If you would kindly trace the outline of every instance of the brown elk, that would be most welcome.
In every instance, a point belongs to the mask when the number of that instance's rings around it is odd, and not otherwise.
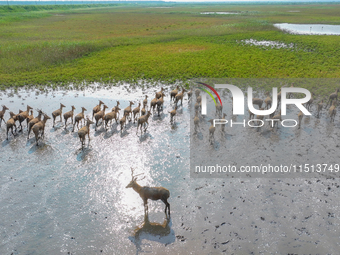
[[[302,111],[301,110],[298,114],[298,118],[299,122],[298,129],[302,128],[301,127],[301,123],[304,115]]]
[[[105,105],[104,104],[103,108],[104,109],[98,112],[94,115],[96,121],[95,126],[95,130],[97,130],[98,123],[101,118],[103,122],[104,121],[105,111],[105,109],[109,108]]]
[[[176,95],[177,95],[179,90],[179,86],[177,84],[176,89],[172,90],[170,94],[170,100],[171,102],[174,98],[175,100]]]
[[[168,113],[170,113],[170,119],[171,117],[170,122],[172,123],[175,116],[177,112],[177,105],[175,105],[175,109],[174,109]]]
[[[101,109],[101,105],[104,104],[100,99],[99,101],[99,105],[98,105],[93,108],[92,121],[94,116],[94,115],[100,111]]]
[[[39,133],[41,130],[41,134],[40,138],[43,137],[44,137],[44,133],[45,125],[47,120],[51,118],[45,114],[44,115],[44,119],[35,124],[32,128],[33,133],[35,134],[36,144],[38,147]]]
[[[75,125],[77,124],[77,127],[79,131],[79,122],[81,122],[84,118],[85,114],[84,116],[85,111],[87,111],[87,109],[83,107],[81,107],[82,110],[83,111],[75,116],[75,120],[73,125],[73,129],[72,132],[74,132]]]
[[[64,105],[61,103],[60,102],[60,107],[57,111],[56,109],[52,114],[53,120],[53,128],[55,125],[55,120],[57,116],[60,116],[60,122],[62,122],[62,108],[66,106]]]
[[[326,105],[326,108],[332,101],[333,103],[334,98],[337,102],[337,100],[339,89],[338,87],[335,92],[329,95],[329,99]]]
[[[71,118],[72,124],[73,126],[73,118],[75,107],[73,106],[71,106],[72,110],[68,112],[67,112],[63,115],[65,122],[65,131],[66,129],[67,125],[67,121],[70,117]]]
[[[182,92],[178,93],[175,98],[175,105],[176,103],[176,106],[180,99],[181,103],[182,106],[182,104],[184,93],[188,90],[186,90],[183,88],[182,87]]]
[[[90,124],[94,124],[93,120],[92,122],[89,118],[87,118],[86,125],[79,130],[78,131],[78,136],[80,139],[82,146],[82,150],[85,144],[85,138],[87,134],[88,137],[89,142],[90,140],[90,127],[89,129]]]
[[[107,128],[108,123],[112,122],[112,121],[114,118],[117,124],[118,113],[120,109],[121,110],[118,106],[117,106],[112,109],[114,110],[108,113],[104,116],[105,126],[106,130]]]
[[[156,101],[158,116],[160,116],[160,112],[161,110],[163,111],[164,98],[165,94],[162,94],[160,98]]]
[[[132,114],[132,110],[131,106],[135,104],[131,101],[129,101],[130,105],[124,109],[124,116],[131,116],[129,115]],[[130,122],[132,118],[130,117],[129,120]]]
[[[148,206],[147,202],[148,199],[155,200],[162,200],[162,202],[166,205],[165,208],[165,215],[167,212],[167,208],[168,210],[168,214],[170,217],[170,205],[167,201],[167,200],[170,196],[170,194],[169,190],[163,187],[156,187],[140,186],[137,182],[137,175],[133,175],[134,170],[135,169],[131,168],[131,173],[132,179],[130,183],[125,187],[128,188],[133,188],[133,190],[139,194],[142,199],[144,203],[144,210],[145,214],[148,214]]]
[[[150,105],[150,111],[152,109],[154,113],[157,101],[157,94],[154,99],[151,100]]]
[[[332,122],[333,121],[334,123],[334,119],[336,114],[336,100],[333,100],[332,105],[329,109],[329,114]]]
[[[41,121],[41,118],[43,114],[42,110],[38,110],[38,116],[30,121],[28,124],[28,132],[27,139],[29,139],[29,135],[33,126],[37,123]]]
[[[138,133],[138,129],[140,125],[141,127],[141,134],[142,132],[142,128],[144,124],[144,132],[146,131],[148,126],[145,125],[148,124],[149,126],[148,119],[151,114],[151,111],[148,111],[147,114],[142,116],[138,118],[137,123],[137,129],[136,134]]]
[[[20,126],[20,131],[22,131],[22,124],[21,124],[25,119],[26,121],[29,115],[29,111],[32,109],[34,109],[28,105],[27,106],[27,110],[22,112],[18,114],[18,119]]]
[[[6,123],[4,119],[4,115],[7,109],[8,110],[10,109],[8,108],[4,105],[1,106],[3,107],[2,110],[0,112],[0,126],[1,128],[1,124],[2,120],[6,125]]]
[[[158,99],[162,96],[164,89],[165,88],[161,87],[161,91],[157,92],[156,93],[156,98]]]
[[[116,106],[112,108],[112,112],[116,112],[117,114],[117,118],[119,118],[119,110],[121,110],[119,107],[120,103],[121,102],[117,101],[117,105]],[[117,124],[117,119],[116,122]]]
[[[141,104],[139,101],[138,107],[134,108],[132,112],[133,114],[134,122],[135,124],[137,114],[140,118],[140,108]]]
[[[143,101],[143,108],[146,108],[147,107],[148,99],[147,100],[148,96],[149,95],[145,95],[145,99]]]
[[[13,135],[14,137],[15,135],[13,131],[13,126],[15,129],[16,134],[17,132],[17,128],[15,123],[18,119],[18,115],[20,114],[15,114],[12,112],[10,112],[10,116],[11,116],[9,120],[6,123],[7,139],[8,141],[8,133],[10,128]]]

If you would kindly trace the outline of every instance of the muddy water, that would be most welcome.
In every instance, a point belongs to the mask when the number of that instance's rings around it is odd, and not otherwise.
[[[136,135],[136,125],[130,122],[122,134],[116,124],[106,132],[101,125],[96,133],[91,126],[91,139],[83,151],[76,133],[71,133],[71,124],[66,131],[61,123],[57,123],[56,128],[52,128],[52,121],[48,120],[45,132],[45,139],[37,147],[33,138],[26,140],[27,130],[6,142],[5,126],[1,126],[0,217],[0,254],[206,254],[219,254],[223,252],[241,254],[306,253],[337,254],[339,242],[339,222],[338,212],[339,180],[334,178],[284,179],[190,179],[189,162],[190,157],[189,148],[190,137],[188,100],[184,100],[174,124],[170,123],[169,112],[172,108],[168,95],[171,88],[167,88],[164,110],[160,117],[152,115],[146,133]],[[146,93],[153,98],[155,89],[130,89],[126,86],[103,89],[90,88],[83,91],[51,91],[43,92],[31,91],[7,92],[1,94],[1,103],[15,112],[29,104],[36,109],[40,108],[50,115],[62,103],[66,105],[65,113],[74,104],[77,114],[82,106],[86,107],[88,116],[100,99],[112,109],[118,99],[123,110],[128,104],[128,100],[141,101]],[[149,218],[145,220],[142,201],[137,193],[124,187],[131,181],[130,167],[134,167],[136,173],[143,173],[144,179],[139,181],[140,185],[163,186],[170,189],[171,219],[166,221],[163,202],[149,201]],[[306,123],[306,127],[313,128],[313,123]]]

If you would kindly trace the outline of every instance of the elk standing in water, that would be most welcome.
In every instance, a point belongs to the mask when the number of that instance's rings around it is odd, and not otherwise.
[[[66,131],[67,123],[68,118],[71,118],[72,124],[73,126],[73,117],[75,108],[74,106],[70,107],[72,108],[72,110],[68,112],[67,112],[63,115],[65,122],[65,129]]]
[[[42,137],[44,137],[44,133],[45,125],[47,120],[51,118],[45,114],[44,115],[44,119],[35,124],[32,128],[32,130],[35,135],[36,140],[36,144],[38,147],[38,140]],[[39,133],[41,130],[41,135],[39,139]]]
[[[57,116],[60,116],[60,122],[62,122],[62,108],[66,106],[60,103],[60,109],[56,110],[52,113],[53,121],[53,128],[55,125],[55,120]]]
[[[77,127],[79,131],[79,121],[80,123],[82,119],[83,120],[85,115],[84,114],[86,110],[87,112],[87,109],[83,107],[81,107],[82,110],[83,111],[75,116],[75,120],[73,125],[73,129],[72,132],[74,132],[75,125],[77,124]]]
[[[17,115],[19,116],[17,116],[19,121],[20,127],[20,131],[22,131],[22,125],[21,123],[29,117],[29,111],[32,109],[34,109],[28,105],[27,106],[27,110],[22,112]],[[28,125],[28,122],[27,123]]]
[[[90,124],[94,124],[93,120],[92,122],[88,117],[87,119],[86,126],[82,127],[79,131],[78,129],[78,136],[80,139],[82,146],[82,150],[85,144],[85,139],[86,135],[88,135],[88,139],[90,142],[90,127],[89,129]]]
[[[168,210],[168,215],[170,218],[170,205],[167,201],[167,200],[170,196],[170,194],[169,190],[163,187],[154,187],[140,186],[137,182],[137,175],[134,176],[133,173],[134,169],[132,167],[131,170],[132,181],[125,187],[128,188],[132,188],[139,194],[142,199],[144,203],[144,211],[146,216],[148,213],[148,206],[147,201],[148,199],[155,200],[162,200],[165,205],[166,205],[165,210],[165,215],[167,212],[167,208]]]
[[[27,139],[29,139],[29,135],[33,126],[37,123],[41,121],[41,118],[43,114],[42,110],[38,110],[38,116],[30,121],[28,124],[28,132]]]
[[[93,120],[94,115],[100,111],[101,109],[101,105],[104,104],[100,99],[99,101],[99,105],[98,105],[93,108],[93,112],[92,119]]]
[[[1,124],[2,120],[6,125],[6,123],[4,119],[4,115],[6,111],[6,110],[10,110],[4,105],[2,105],[3,108],[1,112],[0,110],[0,126],[1,128]]]

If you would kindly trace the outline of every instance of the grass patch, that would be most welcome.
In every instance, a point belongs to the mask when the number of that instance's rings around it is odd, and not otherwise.
[[[4,7],[0,8],[0,25],[0,83],[2,87],[47,84],[63,84],[99,81],[100,82],[135,81],[140,79],[165,81],[184,80],[203,77],[210,78],[339,78],[339,62],[340,54],[337,50],[340,36],[291,35],[278,30],[271,25],[278,22],[297,23],[317,23],[340,24],[339,5],[226,5],[221,4],[199,5],[189,5],[168,3],[165,8],[149,8],[153,5],[121,5],[96,8],[92,5],[59,7],[35,7],[41,9],[17,7],[9,12],[4,11]],[[294,48],[280,49],[239,44],[246,39],[278,41],[287,44],[293,44]],[[236,15],[200,15],[207,11],[240,12]],[[20,13],[26,13],[25,20],[17,20]],[[335,85],[326,89],[332,91]]]

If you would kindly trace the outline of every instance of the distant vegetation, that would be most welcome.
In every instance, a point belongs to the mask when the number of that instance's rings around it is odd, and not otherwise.
[[[168,3],[158,7],[172,7],[170,8],[155,8],[150,4],[82,5],[0,6],[0,83],[3,88],[10,86],[18,87],[26,85],[61,85],[87,83],[95,81],[113,83],[118,81],[159,80],[170,82],[195,78],[225,78],[229,77],[259,78],[263,77],[278,78],[340,78],[339,60],[340,56],[338,48],[340,36],[291,35],[272,27],[272,23],[307,23],[340,24],[340,5],[266,5],[180,4]],[[240,44],[241,40],[247,39],[275,41],[295,46],[281,49]],[[203,15],[199,13],[211,11],[239,12],[237,15]]]

